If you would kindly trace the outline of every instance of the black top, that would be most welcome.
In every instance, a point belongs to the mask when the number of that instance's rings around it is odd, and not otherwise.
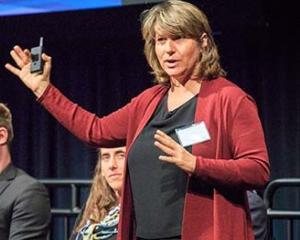
[[[175,165],[158,160],[158,155],[167,155],[154,146],[154,135],[157,129],[161,130],[178,142],[175,129],[192,124],[194,120],[196,101],[196,97],[194,97],[176,109],[169,112],[167,106],[167,94],[158,106],[152,117],[133,144],[128,154],[128,166],[132,189],[136,226],[136,235],[139,237],[149,239],[166,238],[180,235],[184,201],[187,184],[187,174]],[[191,152],[191,147],[185,148]]]

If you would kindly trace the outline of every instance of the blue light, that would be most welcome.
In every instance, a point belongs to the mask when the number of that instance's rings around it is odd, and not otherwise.
[[[9,15],[32,14],[36,13],[57,12],[63,11],[78,10],[98,8],[114,7],[122,5],[122,0],[65,0],[61,1],[57,0],[25,0],[27,1],[21,0],[5,0],[0,2],[0,16]]]

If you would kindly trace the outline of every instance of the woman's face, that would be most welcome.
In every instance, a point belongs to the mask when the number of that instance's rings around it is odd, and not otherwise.
[[[155,52],[161,66],[165,72],[169,75],[171,79],[175,79],[180,81],[192,78],[195,74],[195,67],[199,61],[199,57],[201,52],[201,47],[199,42],[194,39],[190,38],[183,38],[172,35],[162,30],[159,26],[155,26]]]
[[[101,162],[101,171],[102,175],[113,190],[120,193],[122,186],[123,177],[123,173],[125,158],[125,147],[120,147],[118,148],[101,148],[100,160]]]

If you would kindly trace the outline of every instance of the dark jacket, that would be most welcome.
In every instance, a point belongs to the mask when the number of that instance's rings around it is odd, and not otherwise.
[[[10,164],[0,175],[0,240],[23,240],[27,239],[34,240],[46,240],[47,238],[51,215],[50,210],[50,202],[47,191],[43,185],[23,171]]]

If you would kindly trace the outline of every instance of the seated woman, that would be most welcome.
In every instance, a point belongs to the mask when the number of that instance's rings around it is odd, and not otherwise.
[[[125,154],[125,147],[120,147],[118,148],[100,148],[98,155],[98,161],[95,169],[94,176],[89,196],[87,201],[76,221],[73,232],[69,240],[101,239],[112,240],[116,240],[117,229],[119,218],[119,201],[122,185]]]

